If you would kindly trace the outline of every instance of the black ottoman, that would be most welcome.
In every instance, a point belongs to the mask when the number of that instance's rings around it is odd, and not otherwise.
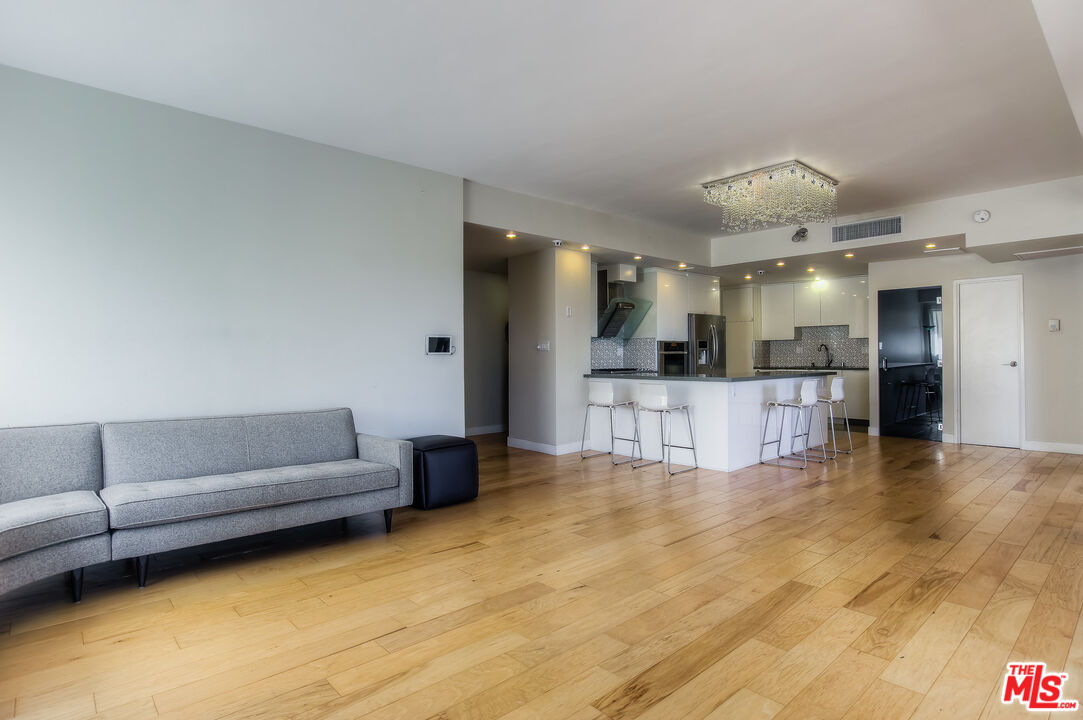
[[[414,495],[413,506],[426,510],[468,501],[477,497],[479,489],[477,448],[473,441],[465,438],[442,435],[432,435],[412,438],[414,454]]]

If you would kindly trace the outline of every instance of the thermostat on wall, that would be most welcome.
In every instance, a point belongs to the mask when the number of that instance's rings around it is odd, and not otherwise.
[[[456,349],[452,343],[452,336],[446,335],[428,335],[426,338],[426,355],[453,355]]]

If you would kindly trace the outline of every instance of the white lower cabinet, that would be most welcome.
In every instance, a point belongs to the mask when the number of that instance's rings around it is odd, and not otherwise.
[[[844,380],[844,389],[848,414],[851,419],[869,420],[870,413],[869,386],[870,370],[842,370],[840,374]]]

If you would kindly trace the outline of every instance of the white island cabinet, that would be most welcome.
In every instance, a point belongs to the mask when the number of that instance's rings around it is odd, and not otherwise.
[[[833,372],[797,372],[764,376],[746,375],[716,378],[690,376],[656,377],[637,375],[586,375],[589,382],[613,383],[616,401],[638,400],[641,386],[646,383],[665,383],[670,404],[688,403],[691,407],[697,459],[700,467],[711,470],[731,471],[758,464],[766,404],[770,400],[791,399],[799,395],[802,381],[815,377],[822,395],[825,381],[829,383]],[[640,412],[640,426],[643,456],[648,460],[660,458],[660,437],[658,414]],[[599,451],[608,451],[610,442],[609,413],[591,412],[586,447]],[[614,431],[618,437],[633,437],[631,410],[617,409]],[[683,413],[675,412],[672,416],[673,444],[688,445],[688,431]],[[688,465],[692,463],[692,451],[673,448],[673,464]],[[810,445],[815,447],[822,443],[819,429],[814,421]],[[617,454],[628,456],[630,443],[617,440]],[[789,452],[788,438],[792,428],[789,422],[784,430],[783,455]],[[773,412],[769,438],[777,435],[777,414]],[[777,457],[773,444],[763,453],[766,459]],[[827,411],[821,407],[825,431],[827,427]],[[788,420],[794,416],[790,410]]]

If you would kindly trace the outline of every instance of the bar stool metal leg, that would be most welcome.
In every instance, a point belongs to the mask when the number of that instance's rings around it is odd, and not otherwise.
[[[639,441],[639,427],[634,404],[630,401],[601,405],[591,402],[587,402],[581,439],[580,459],[588,459],[605,455],[610,455],[613,466],[632,462],[634,458],[635,445],[639,444],[642,457],[642,447]],[[600,451],[589,454],[585,454],[585,440],[591,408],[603,407],[609,410],[609,416],[611,447],[610,451]],[[615,436],[614,417],[616,408],[627,407],[632,410],[634,431],[633,438]],[[616,461],[615,444],[617,440],[632,442],[629,460]]]
[[[669,431],[669,442],[663,444],[663,451],[668,447],[667,460],[667,472],[671,475],[680,474],[694,470],[698,468],[698,460],[695,448],[695,442],[689,407],[682,408],[685,414],[689,431],[690,446],[673,446],[672,412],[667,410],[663,412],[668,421]],[[677,447],[683,449],[691,449],[694,462],[693,466],[676,472],[672,471],[671,459],[673,447]]]
[[[807,469],[807,434],[801,433],[801,427],[804,422],[804,414],[800,405],[772,401],[768,403],[768,410],[764,419],[764,431],[760,455],[762,464],[799,469]],[[781,443],[786,427],[787,409],[793,409],[795,417],[791,420],[789,451],[785,456],[781,450]],[[766,440],[768,427],[770,423],[770,412],[773,408],[778,412],[778,430],[777,439],[770,441]],[[773,444],[777,445],[777,457],[772,460],[763,460],[763,448]],[[797,457],[795,448],[797,438],[804,438],[802,445],[802,455]],[[800,465],[788,462],[802,460]]]
[[[585,440],[589,418],[591,408],[596,406],[594,404],[588,402],[586,407],[582,434],[581,441],[581,459],[588,459],[611,453],[601,451],[590,454],[585,454]]]
[[[634,459],[634,454],[636,445],[639,441],[638,421],[634,405],[626,403],[610,407],[611,449],[615,451],[615,442],[618,440],[623,441],[627,441],[631,443],[630,454],[627,460],[617,461],[615,452],[611,452],[611,461],[614,466],[633,463]],[[632,438],[619,437],[615,435],[614,422],[614,413],[617,408],[626,406],[631,410],[633,422],[633,434]],[[642,456],[642,448],[640,444],[640,451]]]
[[[836,459],[838,454],[835,421],[833,412],[834,402],[828,402],[827,405],[829,413],[829,424],[831,432],[832,452],[830,459]],[[824,442],[825,454],[826,452],[826,438],[824,438]]]
[[[847,450],[840,451],[845,454],[852,454],[853,452],[852,436],[848,416],[848,410],[844,399],[841,403],[843,411],[848,442],[849,446]]]
[[[585,441],[588,422],[589,422],[590,404],[588,403],[585,407],[585,412],[583,426],[581,436],[581,447],[580,454],[582,459],[586,459],[585,450]]]
[[[662,420],[661,414],[659,411],[660,431],[660,438],[662,442],[661,453],[660,460],[645,461],[641,441],[640,444],[640,461],[637,465],[634,461],[631,465],[632,469],[637,469],[655,464],[662,463],[664,460],[665,449]],[[654,410],[646,410],[646,412],[659,412]]]

